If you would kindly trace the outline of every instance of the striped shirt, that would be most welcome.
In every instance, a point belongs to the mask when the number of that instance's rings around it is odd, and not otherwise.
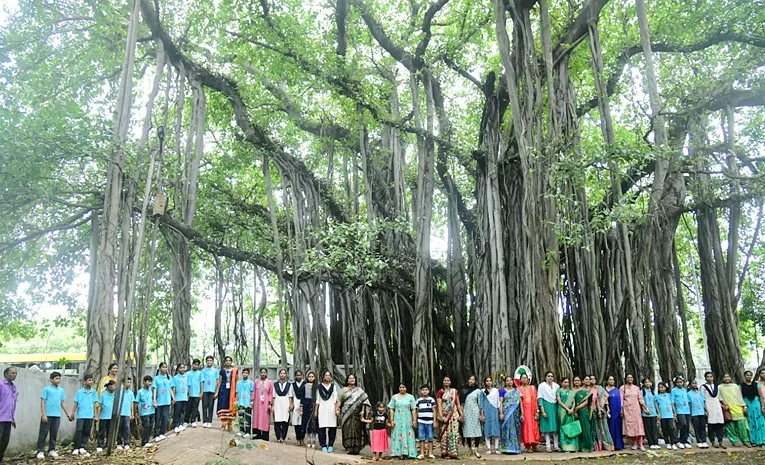
[[[431,397],[421,397],[416,400],[416,405],[418,413],[418,423],[423,424],[433,424],[434,413],[434,408],[436,404],[435,400]]]

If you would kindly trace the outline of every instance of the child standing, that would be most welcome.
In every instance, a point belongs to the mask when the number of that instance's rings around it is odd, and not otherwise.
[[[643,411],[641,413],[647,440],[649,445],[649,449],[659,449],[658,440],[658,428],[657,409],[655,401],[655,395],[652,386],[652,381],[648,378],[644,378],[641,383],[642,385],[641,393],[648,411],[648,412]]]
[[[186,374],[186,365],[182,363],[178,365],[178,373],[173,377],[171,390],[175,401],[173,408],[173,421],[174,431],[176,434],[186,429],[183,423],[188,402],[189,388],[188,378]]]
[[[101,453],[106,445],[107,436],[114,408],[114,393],[116,389],[116,384],[113,380],[109,380],[105,385],[105,389],[99,398],[95,411],[95,419],[97,430],[97,447],[96,452]]]
[[[727,449],[723,444],[724,416],[719,395],[719,386],[714,383],[715,379],[713,373],[709,371],[705,373],[705,379],[706,383],[702,386],[702,393],[705,399],[705,407],[707,414],[708,436],[712,443],[712,447]],[[717,444],[715,441],[717,438]]]
[[[672,401],[672,398],[668,391],[668,384],[661,382],[658,385],[658,394],[656,397],[656,405],[657,405],[661,422],[662,432],[668,450],[678,450],[677,441],[675,435],[674,424],[677,418],[675,414],[675,408]]]
[[[236,384],[236,404],[238,405],[237,414],[240,419],[240,430],[237,434],[237,436],[242,436],[246,439],[250,439],[252,411],[251,395],[254,387],[253,381],[249,379],[250,372],[250,368],[244,368],[242,371],[243,380]]]
[[[142,431],[142,441],[145,448],[151,447],[150,439],[154,424],[155,411],[154,402],[154,396],[152,387],[153,383],[153,379],[150,375],[146,375],[143,379],[143,388],[140,389],[136,397],[136,403],[138,404],[139,414],[141,419]]]
[[[77,455],[90,456],[84,447],[89,440],[92,429],[95,410],[95,404],[97,400],[97,394],[95,389],[93,389],[93,376],[87,373],[84,378],[84,387],[77,391],[74,400],[74,405],[72,413],[72,417],[76,417],[76,427],[74,439],[74,447],[72,455]]]
[[[156,443],[167,438],[163,435],[167,430],[170,406],[175,399],[171,389],[171,378],[168,372],[168,365],[163,361],[159,366],[157,375],[154,380],[154,390],[153,394],[154,400],[154,406],[156,409],[155,415],[154,434]]]
[[[215,399],[215,395],[217,387],[217,381],[219,377],[219,370],[216,370],[213,366],[214,360],[213,356],[208,355],[205,360],[206,366],[201,373],[203,396],[202,400],[203,404],[203,428],[212,428],[212,422]]]
[[[382,459],[382,454],[389,449],[387,429],[388,424],[385,406],[382,402],[377,402],[372,419],[361,418],[362,423],[373,424],[373,429],[371,439],[371,448],[373,455],[373,461],[377,461]]]
[[[436,459],[432,453],[433,447],[434,423],[433,424],[434,414],[434,410],[437,404],[435,400],[430,395],[430,386],[426,384],[420,387],[421,397],[417,399],[416,404],[417,411],[418,437],[420,449],[420,453],[417,459],[422,459],[427,456],[430,459]],[[387,434],[385,437],[385,449],[387,449]]]
[[[201,363],[199,359],[194,359],[192,363],[192,370],[186,374],[188,380],[189,392],[189,396],[188,403],[186,407],[186,418],[183,426],[186,427],[190,426],[196,429],[197,425],[197,421],[200,398],[202,391],[202,384],[201,371],[200,367]]]
[[[706,415],[705,400],[703,395],[699,390],[696,380],[690,381],[690,387],[688,394],[691,409],[692,421],[696,437],[696,442],[700,448],[707,448],[709,447],[706,442],[706,426],[707,420]]]
[[[45,441],[50,434],[49,447],[49,456],[54,458],[58,456],[56,449],[56,444],[60,423],[62,409],[68,419],[73,419],[68,412],[65,404],[66,394],[63,388],[60,387],[61,375],[58,371],[50,374],[50,385],[43,389],[41,396],[41,409],[42,413],[39,431],[37,447],[37,459],[44,459],[44,451]]]
[[[134,419],[136,398],[132,388],[132,380],[127,378],[126,383],[126,387],[122,390],[121,399],[120,401],[122,405],[120,413],[120,419],[117,443],[117,450],[130,450],[131,421]]]
[[[691,417],[690,403],[687,395],[687,391],[684,386],[685,381],[682,376],[676,376],[673,381],[675,386],[672,390],[672,398],[676,413],[679,432],[679,449],[692,448],[689,437],[689,429]]]

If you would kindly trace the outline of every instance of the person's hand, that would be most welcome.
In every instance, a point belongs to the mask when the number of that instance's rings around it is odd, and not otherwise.
[[[520,417],[520,422],[524,422],[524,418],[522,414]]]
[[[11,423],[13,428],[16,428],[16,423],[14,419]]]
[[[176,403],[176,399],[172,399],[172,405],[175,405]]]
[[[547,419],[548,417],[546,413],[546,411],[542,411],[543,418]]]
[[[98,425],[100,420],[99,420],[97,417],[94,421],[96,425]]]
[[[390,424],[391,424],[391,428],[395,428],[396,426],[396,425],[395,421],[391,421]]]
[[[458,419],[459,422],[464,422],[464,415],[460,415]]]
[[[674,421],[677,422],[678,420],[677,415],[674,415]]]
[[[132,416],[131,414],[130,419],[132,421],[135,419],[133,414]]]
[[[534,419],[536,420],[534,421],[538,421],[539,419],[539,413],[535,413]]]
[[[74,417],[71,413],[70,415],[69,413],[68,418],[70,422],[74,420]]]
[[[48,418],[46,414],[43,414],[41,419],[43,423],[47,423],[48,422]]]
[[[598,413],[598,418],[601,419],[602,419],[602,411],[599,410]]]
[[[213,398],[216,399],[218,398],[218,394],[217,392],[215,393]]]
[[[412,422],[412,426],[413,428],[417,428],[418,427],[417,422],[418,421],[414,420]]]
[[[157,408],[158,406],[156,401],[154,401],[153,404],[154,408]]]
[[[504,413],[500,413],[499,417],[502,422],[504,419]]]
[[[485,422],[485,419],[484,415],[481,415],[480,417],[480,421],[483,422]]]
[[[624,412],[622,412],[624,411],[620,412],[620,418],[624,418]]]

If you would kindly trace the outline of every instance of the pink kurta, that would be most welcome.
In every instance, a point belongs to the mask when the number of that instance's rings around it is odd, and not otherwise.
[[[644,401],[639,388],[635,385],[629,386],[623,385],[620,389],[620,393],[622,398],[623,426],[623,435],[629,437],[640,437],[645,435],[644,427],[641,414]]]
[[[254,382],[253,390],[251,395],[252,403],[252,428],[255,430],[266,431],[270,431],[270,415],[269,408],[271,403],[273,402],[274,390],[273,382],[267,378],[265,381],[258,379]]]

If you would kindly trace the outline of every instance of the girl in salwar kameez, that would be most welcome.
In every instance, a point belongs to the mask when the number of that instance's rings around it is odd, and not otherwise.
[[[539,421],[539,412],[537,392],[535,386],[531,385],[529,375],[525,373],[520,376],[521,386],[518,388],[521,394],[523,412],[525,413],[522,428],[521,441],[525,449],[529,452],[534,452],[540,440]]]
[[[595,451],[612,451],[614,448],[608,424],[608,394],[603,386],[598,385],[595,377],[591,375],[591,389],[593,393],[593,404],[594,408],[593,415],[593,429],[595,432]]]
[[[748,428],[746,416],[748,410],[743,398],[740,387],[732,382],[732,377],[728,374],[724,374],[723,378],[723,382],[719,387],[720,396],[723,409],[730,413],[731,421],[725,423],[725,431],[731,444],[736,447],[740,442],[750,448]]]
[[[464,420],[462,424],[462,432],[463,442],[477,458],[481,457],[478,449],[481,437],[483,436],[483,431],[480,419],[481,413],[482,391],[478,389],[475,376],[471,375],[468,380],[468,384],[460,392],[460,400],[463,408]]]
[[[483,424],[483,429],[487,450],[487,455],[491,455],[492,451],[491,442],[494,441],[494,453],[499,455],[500,419],[500,394],[498,390],[493,387],[493,378],[487,377],[484,381],[485,388],[481,391],[482,395],[481,412],[481,420]]]
[[[505,387],[500,393],[500,398],[501,424],[500,428],[501,436],[501,452],[508,454],[521,454],[521,440],[522,432],[521,425],[524,420],[524,412],[521,392],[515,386],[512,377],[508,376],[505,380]]]
[[[641,451],[645,451],[643,441],[645,434],[642,418],[641,411],[648,412],[638,386],[634,385],[634,377],[629,373],[625,379],[625,383],[620,389],[620,393],[622,400],[622,414],[624,435],[630,438],[633,450],[640,448]]]
[[[313,414],[315,401],[314,401],[316,381],[316,377],[314,372],[309,372],[306,376],[306,382],[304,385],[304,396],[301,400],[300,405],[301,425],[301,429],[307,439],[307,444],[309,448],[314,448],[317,440],[317,419]]]
[[[303,375],[302,371],[298,370],[295,373],[295,380],[292,384],[294,396],[294,409],[291,413],[291,418],[290,423],[293,425],[298,443],[298,446],[303,446],[303,443],[305,435],[305,429],[302,425],[302,417],[301,408],[302,402],[305,396],[305,383],[303,380]]]
[[[568,435],[565,433],[567,425],[571,424],[576,421],[575,402],[575,392],[570,387],[570,379],[564,378],[557,393],[559,407],[558,408],[558,417],[561,430],[560,439],[562,450],[566,452],[577,452],[579,447],[579,442],[578,438],[579,434],[575,434]]]
[[[622,402],[619,389],[615,385],[615,378],[612,376],[608,376],[606,391],[608,395],[608,411],[610,415],[608,419],[609,430],[614,444],[614,450],[618,451],[624,448],[622,429],[622,420],[621,416],[622,410]]]
[[[723,445],[724,417],[722,407],[720,400],[719,385],[714,383],[715,380],[713,372],[705,372],[705,379],[706,383],[700,388],[705,399],[705,404],[707,415],[707,423],[708,437],[713,448],[727,448]]]
[[[584,386],[580,386],[581,382],[577,376],[574,380],[575,400],[577,417],[580,423],[582,433],[579,438],[579,451],[584,452],[590,452],[594,450],[593,432],[591,423],[592,417],[592,411],[591,406],[592,394],[589,385],[589,377],[585,377]]]
[[[750,371],[745,371],[745,382],[741,384],[741,389],[744,400],[747,407],[747,418],[749,429],[749,436],[750,444],[754,446],[762,446],[765,442],[765,418],[763,415],[763,406],[757,382],[753,381],[753,373]]]
[[[388,404],[389,412],[389,420],[393,426],[393,430],[391,434],[390,448],[392,457],[416,459],[418,454],[415,438],[415,428],[417,424],[416,409],[416,400],[412,395],[407,393],[407,387],[402,383],[399,387],[399,393],[393,396]]]
[[[439,440],[441,445],[441,454],[442,458],[458,459],[459,430],[459,425],[463,418],[459,397],[459,392],[455,389],[451,388],[451,378],[445,377],[443,381],[443,389],[438,391],[436,400],[438,405],[439,417],[441,421],[441,428]]]
[[[352,374],[347,376],[346,383],[346,387],[341,391],[339,400],[341,404],[340,418],[340,422],[342,430],[342,440],[344,449],[351,455],[357,455],[369,442],[366,425],[362,422],[361,418],[366,418],[368,410],[371,406],[367,395],[361,388],[356,385],[356,376]]]
[[[556,451],[560,451],[559,444],[558,404],[559,400],[557,394],[559,390],[559,385],[554,382],[554,376],[552,372],[547,372],[545,376],[545,381],[538,386],[538,401],[540,414],[539,425],[540,433],[545,435],[546,447],[546,452],[551,452],[551,443],[554,439],[554,446]]]

